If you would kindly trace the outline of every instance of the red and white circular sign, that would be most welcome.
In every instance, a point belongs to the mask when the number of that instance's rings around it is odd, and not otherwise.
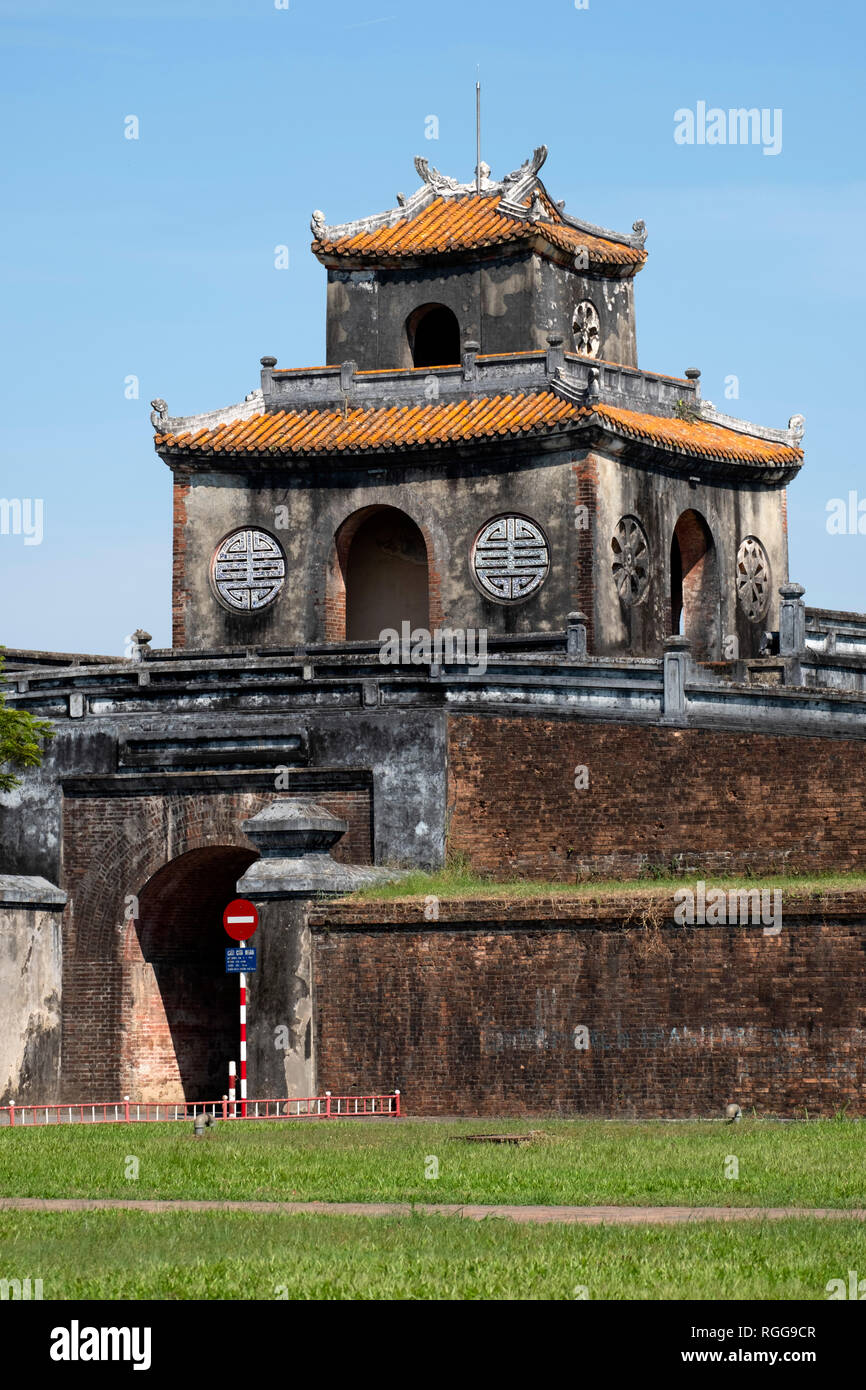
[[[231,938],[237,941],[244,941],[250,938],[255,933],[259,920],[257,907],[250,901],[245,899],[236,899],[229,903],[223,914],[223,923],[226,931]]]

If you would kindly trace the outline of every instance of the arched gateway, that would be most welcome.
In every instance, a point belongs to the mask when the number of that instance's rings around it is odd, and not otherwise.
[[[230,944],[222,925],[222,910],[236,894],[236,882],[257,856],[254,851],[223,845],[189,851],[170,861],[150,878],[139,895],[139,918],[127,943],[126,982],[130,1006],[126,1041],[127,1063],[135,1078],[135,1092],[143,1100],[176,1099],[199,1100],[219,1098],[226,1090],[228,1062],[238,1054],[238,984],[236,975],[225,975],[224,947]]]

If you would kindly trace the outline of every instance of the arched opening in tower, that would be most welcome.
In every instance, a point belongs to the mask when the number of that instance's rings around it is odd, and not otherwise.
[[[377,640],[385,629],[394,629],[399,633],[403,622],[408,621],[413,628],[429,626],[428,554],[424,538],[419,528],[406,514],[393,507],[379,507],[363,520],[353,534],[345,561],[346,640]]]
[[[454,313],[442,304],[427,304],[414,311],[407,321],[407,332],[413,364],[416,368],[451,365],[459,363],[461,359],[460,332],[458,321]]]
[[[193,850],[167,863],[150,878],[139,894],[139,916],[136,925],[140,952],[135,960],[127,960],[127,1050],[137,1099],[147,1100],[218,1100],[228,1089],[228,1062],[239,1058],[239,979],[225,973],[225,947],[233,945],[222,926],[222,911],[237,895],[236,882],[258,855],[252,850],[226,845]]]
[[[720,601],[717,550],[709,526],[701,514],[691,508],[680,516],[672,538],[670,564],[671,586],[671,633],[686,635],[691,640],[693,654],[697,660],[710,661],[719,659],[720,643]]]

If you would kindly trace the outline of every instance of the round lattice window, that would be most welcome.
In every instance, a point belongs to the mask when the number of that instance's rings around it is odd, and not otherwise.
[[[491,520],[481,529],[472,547],[471,562],[473,576],[482,592],[496,601],[506,603],[525,599],[538,590],[547,578],[550,557],[548,543],[540,527],[529,519],[519,515],[506,515]]]
[[[643,527],[634,517],[625,516],[617,524],[611,543],[613,553],[612,572],[621,601],[627,606],[637,603],[646,595],[649,585],[651,569],[649,543]]]
[[[245,612],[258,611],[267,607],[276,600],[284,584],[286,569],[285,557],[279,543],[267,533],[258,529],[242,528],[233,532],[223,540],[214,555],[211,568],[211,577],[214,590],[221,602],[232,611]]]
[[[742,541],[737,554],[736,585],[739,602],[748,620],[752,622],[759,621],[765,616],[770,604],[771,590],[771,577],[769,560],[763,545],[756,537],[750,536]]]
[[[587,299],[578,304],[574,312],[573,323],[573,330],[576,350],[579,354],[594,358],[598,356],[600,345],[600,322],[598,313],[593,303]]]

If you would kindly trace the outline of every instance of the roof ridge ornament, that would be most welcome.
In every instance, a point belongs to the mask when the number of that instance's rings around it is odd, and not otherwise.
[[[424,183],[439,193],[452,192],[460,190],[461,186],[458,180],[443,174],[437,169],[431,166],[426,158],[421,156],[416,156],[414,162],[415,168]]]
[[[515,215],[526,217],[526,209],[523,205],[526,198],[538,188],[538,174],[548,157],[548,147],[542,144],[534,150],[532,156],[517,169],[506,175],[502,182],[503,194],[499,204],[499,210]]]

